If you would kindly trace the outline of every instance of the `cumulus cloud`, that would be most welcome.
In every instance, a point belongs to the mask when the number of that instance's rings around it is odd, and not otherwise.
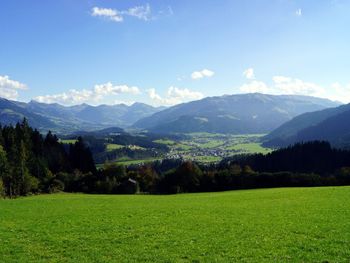
[[[168,106],[178,104],[187,101],[202,99],[204,97],[202,93],[200,92],[192,91],[186,88],[182,89],[177,87],[170,86],[168,90],[166,96],[167,97],[163,97],[158,94],[154,88],[147,90],[149,96],[156,104],[161,105],[166,105]]]
[[[274,88],[276,91],[285,94],[311,95],[312,96],[321,96],[325,94],[325,89],[322,87],[316,84],[310,82],[306,82],[302,80],[299,79],[282,76],[274,76],[273,78]]]
[[[249,68],[247,69],[243,72],[243,76],[248,79],[254,79],[255,77],[254,73],[254,69],[253,68]]]
[[[137,6],[130,8],[126,11],[122,11],[122,15],[123,14],[135,17],[142,20],[146,21],[150,20],[151,16],[151,9],[149,4],[147,4],[143,6]]]
[[[110,95],[116,95],[124,93],[134,94],[135,95],[140,94],[140,91],[138,87],[134,86],[128,87],[130,86],[124,85],[114,85],[110,82],[107,83],[98,85],[95,85],[93,92],[96,97],[101,99],[105,96]]]
[[[108,8],[94,7],[93,7],[91,11],[91,15],[95,17],[100,17],[116,22],[123,22],[124,20],[124,16],[129,16],[134,17],[141,20],[147,21],[151,19],[151,8],[149,4],[145,4],[147,5],[143,5],[132,7],[126,10],[120,10]]]
[[[95,85],[93,89],[87,90],[89,89],[78,90],[72,89],[68,91],[59,94],[39,96],[34,99],[44,103],[58,103],[66,105],[71,105],[83,103],[90,103],[95,104],[102,101],[104,99],[114,95],[125,94],[131,94],[136,95],[141,93],[138,87],[133,86],[121,85],[114,85],[110,82],[108,82],[103,84]]]
[[[272,79],[272,84],[270,86],[263,82],[254,80],[244,84],[240,88],[240,90],[247,93],[256,92],[275,94],[303,95],[313,96],[320,97],[324,97],[326,94],[326,90],[322,87],[314,83],[304,81],[296,78],[292,78],[283,76],[274,76]]]
[[[92,10],[91,15],[97,17],[102,17],[115,22],[122,22],[123,20],[123,18],[121,14],[117,10],[113,9],[96,7],[93,7]]]
[[[215,73],[213,71],[206,69],[204,69],[200,71],[196,71],[191,74],[191,78],[195,80],[205,78],[203,77],[208,77],[208,78],[213,76]]]
[[[9,76],[5,75],[6,76],[0,76],[0,97],[1,97],[12,100],[16,100],[18,97],[18,90],[23,90],[27,89],[27,86],[24,84],[18,81],[10,79]]]
[[[135,103],[137,103],[135,101],[131,101],[119,100],[114,100],[113,103],[114,105],[118,104],[122,104],[130,106],[134,104]]]
[[[323,98],[327,98],[332,100],[341,102],[346,103],[350,103],[350,84],[346,85],[343,85],[337,82],[327,87],[322,86],[315,83],[302,80],[297,78],[293,78],[284,76],[273,76],[272,79],[271,86],[262,81],[252,80],[244,84],[240,87],[240,91],[246,93],[260,93],[280,95],[282,94],[291,95],[301,95],[318,97]]]
[[[269,93],[270,91],[269,87],[263,82],[259,81],[252,81],[249,83],[247,83],[241,86],[240,89],[242,92],[249,93]]]
[[[340,83],[336,82],[331,85],[329,98],[333,100],[338,101],[345,103],[349,103],[350,101],[350,84],[346,85],[341,85]]]

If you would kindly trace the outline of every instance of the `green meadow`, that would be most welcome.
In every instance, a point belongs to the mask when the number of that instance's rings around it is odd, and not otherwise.
[[[248,154],[259,153],[266,154],[272,151],[272,149],[266,148],[260,145],[262,144],[259,143],[240,143],[235,145],[227,147],[228,150],[235,150],[240,152],[241,153],[250,153]]]
[[[236,191],[215,193],[185,194],[163,196],[141,195],[109,195],[58,194],[27,197],[10,200],[0,200],[0,258],[2,263],[11,262],[350,262],[350,187],[325,187],[323,188],[286,188]]]
[[[125,147],[122,145],[117,144],[113,144],[109,143],[110,144],[106,144],[106,151],[110,152],[111,151],[121,149]]]
[[[60,142],[64,144],[73,144],[78,140],[74,139],[60,139]]]

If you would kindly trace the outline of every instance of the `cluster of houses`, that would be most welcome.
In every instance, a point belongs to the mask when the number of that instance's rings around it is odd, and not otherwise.
[[[165,156],[166,159],[188,159],[195,160],[197,156],[198,157],[205,156],[210,156],[223,158],[231,156],[235,154],[240,151],[234,150],[228,150],[217,148],[201,148],[197,147],[187,151],[178,151],[174,149],[171,149]]]

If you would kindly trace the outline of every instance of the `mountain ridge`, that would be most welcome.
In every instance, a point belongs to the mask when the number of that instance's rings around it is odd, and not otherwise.
[[[314,140],[328,140],[333,146],[340,147],[350,147],[350,104],[346,104],[338,107],[302,114],[285,123],[267,135],[263,138],[265,146],[274,147],[283,147],[298,142]]]
[[[28,103],[8,100],[0,97],[0,121],[2,125],[10,124],[14,124],[26,117],[32,126],[43,131],[50,130],[61,133],[69,133],[73,131],[84,130],[90,131],[117,126],[123,128],[127,127],[131,125],[140,118],[150,115],[158,111],[163,109],[163,107],[155,107],[142,103],[135,103],[129,106],[125,104],[106,105],[105,104],[94,106],[87,104],[83,104],[71,106],[66,106],[56,103],[47,104],[32,100]]]
[[[176,105],[168,108],[152,106],[138,102],[129,106],[125,104],[108,105],[104,104],[95,106],[84,103],[79,105],[65,106],[55,103],[48,104],[35,101],[25,102],[12,101],[4,99],[0,100],[1,124],[13,124],[26,117],[32,126],[44,131],[50,130],[64,134],[82,130],[90,131],[113,127],[126,128],[130,127],[149,131],[155,133],[177,133],[200,132],[210,132],[242,134],[247,133],[266,133],[271,131],[287,121],[300,114],[337,106],[339,103],[320,98],[297,95],[273,95],[257,93],[249,93],[207,97],[203,99]]]
[[[337,106],[339,103],[320,98],[297,95],[273,95],[257,93],[248,93],[246,94],[238,94],[210,97],[186,103],[179,104],[156,113],[148,117],[141,119],[134,124],[133,127],[148,130],[152,132],[208,132],[231,133],[264,133],[269,132],[276,128],[283,123],[300,114]]]

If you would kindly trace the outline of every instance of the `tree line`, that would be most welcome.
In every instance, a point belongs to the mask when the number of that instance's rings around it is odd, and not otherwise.
[[[0,127],[0,195],[11,197],[39,193],[50,193],[59,191],[110,194],[127,194],[140,193],[165,194],[213,191],[270,187],[322,186],[339,185],[350,185],[350,151],[335,149],[331,147],[329,143],[316,141],[297,144],[265,155],[260,154],[237,156],[224,160],[220,164],[202,165],[190,161],[174,160],[164,160],[155,162],[151,164],[137,165],[127,167],[113,163],[106,162],[102,168],[96,169],[91,152],[81,137],[73,144],[62,144],[57,137],[50,132],[45,136],[29,126],[26,120],[14,126]]]
[[[75,144],[69,145],[68,149],[60,142],[56,135],[49,132],[45,137],[41,135],[39,131],[30,127],[26,119],[14,126],[8,126],[0,127],[0,194],[6,196],[12,197],[24,195],[31,193],[47,192],[47,193],[64,190],[65,186],[59,178],[59,174],[95,173],[96,169],[90,150],[85,145],[80,137]]]

